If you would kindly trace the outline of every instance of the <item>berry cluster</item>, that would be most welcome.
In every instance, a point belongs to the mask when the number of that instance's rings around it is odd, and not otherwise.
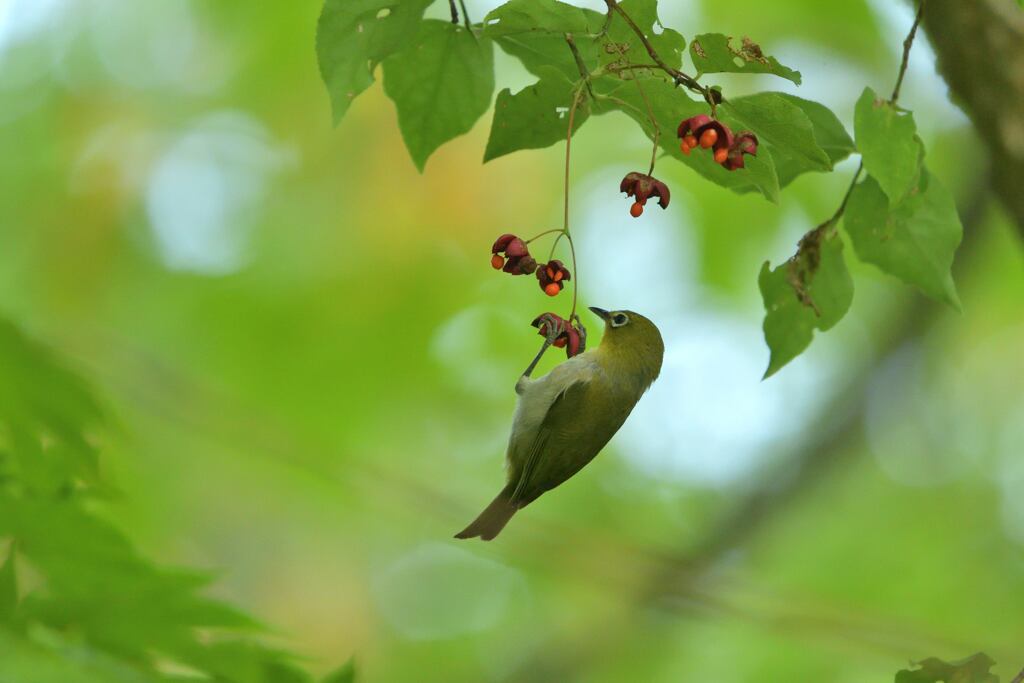
[[[560,293],[571,277],[571,273],[560,260],[555,259],[541,265],[530,255],[527,242],[512,234],[504,234],[498,238],[492,246],[491,264],[493,268],[514,275],[519,275],[535,273],[541,290],[553,297]]]
[[[556,296],[564,287],[564,283],[571,279],[571,274],[561,261],[556,259],[550,261],[544,266],[537,269],[536,274],[541,289],[549,296]]]
[[[677,130],[677,135],[681,139],[680,148],[684,155],[689,155],[695,148],[712,149],[714,161],[731,171],[744,167],[744,154],[756,156],[758,141],[756,136],[751,131],[745,131],[735,134],[722,122],[702,114],[683,120]]]
[[[493,243],[491,264],[494,269],[515,275],[529,274],[534,272],[537,266],[536,262],[529,254],[527,243],[515,235],[511,234],[503,234]]]
[[[522,275],[535,274],[540,287],[549,297],[557,296],[571,278],[570,270],[559,260],[553,259],[544,264],[538,264],[529,252],[528,244],[529,240],[524,240],[513,234],[503,234],[492,245],[491,264],[493,268],[514,275]],[[531,325],[538,328],[540,334],[550,340],[553,346],[566,349],[567,357],[571,358],[584,350],[586,337],[586,333],[574,311],[568,320],[549,312],[536,317]],[[572,306],[575,310],[575,299]]]
[[[565,348],[567,357],[571,358],[585,350],[586,332],[575,315],[571,316],[571,320],[567,320],[554,313],[548,312],[536,317],[531,324],[538,328],[538,332],[541,336],[548,337],[552,332],[556,335],[551,345],[560,348]]]
[[[711,150],[715,162],[731,172],[744,167],[744,155],[756,156],[758,140],[754,133],[747,131],[734,134],[727,125],[707,115],[701,114],[684,120],[678,125],[677,134],[681,141],[680,148],[684,155],[689,156],[693,150],[698,148]],[[620,183],[620,191],[635,199],[630,209],[630,214],[635,218],[641,216],[648,198],[657,197],[662,208],[667,208],[670,198],[670,193],[667,185],[650,175],[637,172],[629,172]]]
[[[630,214],[634,217],[639,217],[642,213],[648,198],[654,196],[658,198],[659,205],[664,209],[668,206],[670,199],[670,192],[666,184],[648,175],[637,172],[629,172],[620,183],[620,191],[636,199],[630,210]]]

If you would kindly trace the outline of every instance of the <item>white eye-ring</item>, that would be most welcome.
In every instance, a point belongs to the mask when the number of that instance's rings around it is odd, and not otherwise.
[[[616,313],[611,319],[611,327],[620,327],[628,324],[629,320],[628,316],[622,313]]]

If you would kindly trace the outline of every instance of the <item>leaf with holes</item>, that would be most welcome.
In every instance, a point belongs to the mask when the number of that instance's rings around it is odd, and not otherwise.
[[[764,73],[771,74],[787,79],[798,85],[801,85],[801,73],[781,64],[773,57],[765,55],[759,45],[746,37],[736,41],[731,37],[716,33],[697,35],[690,44],[690,55],[698,73]]]
[[[854,126],[857,146],[862,156],[864,167],[875,180],[888,198],[890,205],[895,205],[916,185],[923,155],[923,148],[916,134],[916,126],[912,115],[879,98],[871,88],[865,88],[855,107]]]
[[[764,376],[768,378],[805,350],[813,339],[814,330],[827,331],[844,317],[852,302],[854,286],[843,257],[843,242],[835,231],[830,235],[812,232],[801,241],[801,246],[794,257],[772,270],[766,261],[762,267],[758,281],[766,312],[763,327],[765,339],[770,351],[770,360]]]
[[[541,80],[513,95],[509,89],[502,90],[498,95],[495,105],[492,126],[484,157],[484,162],[518,150],[543,148],[566,139],[568,122],[568,116],[577,88],[556,70],[550,68]],[[573,121],[574,132],[584,123],[588,115],[586,99],[577,108]]]
[[[959,309],[960,304],[950,270],[956,250],[962,238],[962,226],[952,196],[937,179],[922,168],[916,187],[896,206],[890,207],[886,196],[876,179],[870,175],[853,189],[845,213],[844,225],[859,258],[908,283],[916,286],[927,295]]]
[[[510,0],[487,14],[483,22],[485,36],[494,38],[500,36],[543,31],[552,32],[562,35],[566,33],[579,34],[597,33],[600,29],[604,17],[599,13],[554,0]]]
[[[948,662],[935,658],[928,658],[913,664],[915,668],[900,671],[896,674],[895,683],[999,683],[999,678],[989,670],[996,662],[986,654],[980,652],[964,659]]]
[[[488,38],[476,38],[462,27],[441,20],[426,20],[413,43],[407,49],[388,58],[383,63],[385,92],[394,102],[398,111],[399,126],[408,149],[417,168],[422,171],[428,158],[442,144],[469,131],[488,108],[494,88],[493,44]]]
[[[354,99],[374,82],[373,71],[379,63],[411,42],[419,29],[424,11],[432,0],[326,0],[317,26],[316,49],[321,75],[330,95],[335,124],[342,119]]]
[[[662,25],[658,16],[656,0],[623,0],[618,4],[633,21],[668,67],[679,69],[682,63],[682,54],[686,47],[685,38],[677,32]],[[610,68],[627,64],[652,64],[652,59],[642,41],[626,20],[618,12],[613,12],[606,34],[603,38],[599,56],[602,64]]]

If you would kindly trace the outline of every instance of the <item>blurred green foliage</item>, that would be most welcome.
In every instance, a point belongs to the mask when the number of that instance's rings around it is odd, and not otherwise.
[[[651,145],[621,111],[593,118],[574,142],[573,186],[584,303],[649,312],[666,333],[666,372],[610,447],[584,473],[532,507],[493,545],[460,545],[448,539],[494,492],[514,397],[511,386],[538,345],[529,321],[549,304],[541,292],[490,270],[487,247],[501,231],[539,232],[561,219],[561,149],[512,154],[481,166],[486,124],[435,152],[421,177],[403,147],[393,107],[376,85],[359,97],[335,130],[313,43],[322,3],[132,3],[22,0],[0,8],[0,314],[6,321],[0,335],[0,529],[0,680],[7,682],[188,680],[204,673],[230,680],[293,680],[295,663],[323,677],[356,652],[359,681],[888,680],[909,660],[986,650],[1004,682],[1017,673],[1024,634],[1023,365],[1024,262],[1018,232],[987,193],[982,145],[948,100],[921,35],[900,101],[911,107],[934,174],[956,199],[970,240],[953,263],[964,313],[939,310],[888,275],[849,260],[857,292],[847,316],[777,377],[759,383],[765,365],[757,269],[790,257],[800,236],[834,211],[855,168],[828,152],[837,171],[796,176],[774,204],[709,183],[681,165],[665,165],[674,204],[642,224],[633,222],[616,190],[623,173],[647,163]],[[664,3],[660,19],[689,37],[707,31],[751,37],[804,78],[787,92],[828,105],[849,131],[864,84],[885,93],[895,73],[910,8],[888,2]],[[500,81],[516,92],[537,79],[505,54],[503,36],[494,57]],[[780,87],[778,77],[723,74],[723,88],[737,96]],[[741,520],[739,537],[721,525],[752,494],[773,502]],[[474,21],[498,4],[466,0]],[[444,20],[449,8],[436,2],[426,16]],[[842,438],[818,447],[840,421]]]

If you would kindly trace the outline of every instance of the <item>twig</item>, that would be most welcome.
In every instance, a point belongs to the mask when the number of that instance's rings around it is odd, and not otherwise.
[[[856,185],[863,170],[863,162],[861,161],[856,170],[840,204],[830,219],[826,221],[826,225],[833,226],[837,224],[839,220],[843,215],[849,199]]]
[[[907,68],[910,51],[923,16],[926,0],[921,0],[912,26],[903,42],[903,50],[902,59],[896,83],[889,103],[896,104]],[[863,161],[861,161],[849,185],[839,206],[831,218],[818,228],[825,226],[833,227],[843,215],[850,197],[863,171]]]
[[[465,28],[469,31],[471,35],[475,35],[472,29],[472,23],[469,16],[465,6],[464,0],[459,0],[459,4],[462,12]]]
[[[710,88],[701,85],[696,79],[681,71],[667,65],[650,42],[644,33],[629,15],[621,7],[616,0],[605,0],[610,16],[612,11],[617,12],[623,19],[640,40],[649,55],[658,67],[672,77],[676,84],[685,86],[693,91],[700,93],[709,104],[714,115],[718,101]]]
[[[1022,669],[1012,680],[1010,683],[1024,683],[1024,669]]]
[[[922,19],[927,0],[920,0],[917,12],[912,26],[903,43],[903,50],[902,59],[898,74],[897,80],[890,99],[891,103],[895,104],[898,99],[903,80],[907,69],[910,52],[915,38],[917,29]]]
[[[577,67],[581,77],[587,88],[589,94],[591,98],[595,98],[590,81],[590,74],[582,57],[571,33],[565,33],[565,39],[573,55]]]
[[[472,28],[472,24],[465,6],[464,0],[458,0],[459,7],[461,7],[462,19],[466,29],[474,38],[476,36]],[[459,24],[459,11],[457,10],[455,0],[449,0],[449,3],[451,15],[451,24]]]

